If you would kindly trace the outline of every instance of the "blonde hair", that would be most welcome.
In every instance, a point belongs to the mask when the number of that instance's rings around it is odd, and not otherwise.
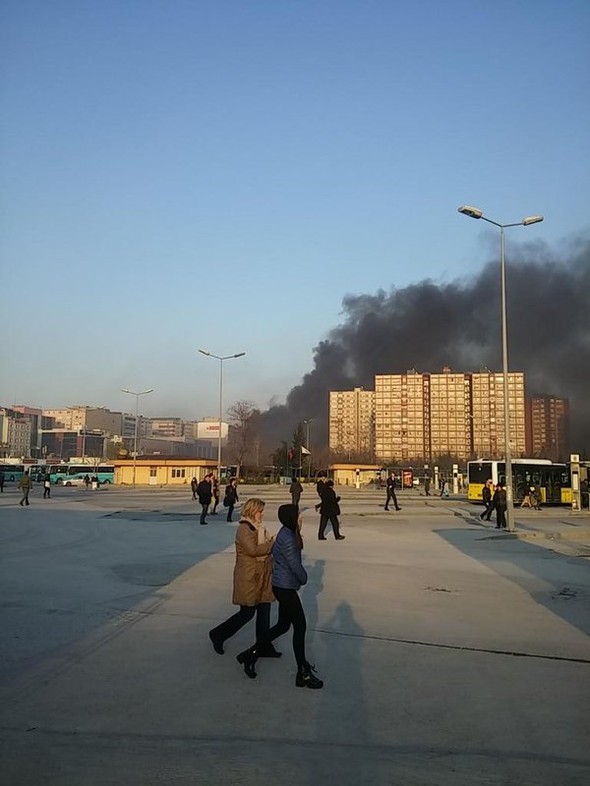
[[[253,521],[256,513],[264,511],[265,506],[265,502],[258,498],[251,498],[246,501],[243,507],[241,513],[241,518],[251,521]]]

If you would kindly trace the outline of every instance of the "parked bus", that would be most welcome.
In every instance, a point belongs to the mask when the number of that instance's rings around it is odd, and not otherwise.
[[[30,469],[27,465],[20,463],[1,462],[0,465],[0,472],[3,474],[5,483],[10,482],[19,483],[26,469]]]
[[[115,469],[113,465],[101,464],[95,466],[88,464],[38,464],[31,467],[31,478],[37,482],[44,480],[46,474],[49,474],[51,483],[55,485],[74,485],[72,481],[82,479],[87,475],[90,477],[97,476],[100,484],[109,484],[114,483],[114,477]]]
[[[539,489],[542,503],[551,505],[570,504],[572,500],[570,472],[569,465],[554,463],[546,459],[523,459],[512,459],[513,491],[513,499],[515,504],[520,503],[530,487],[534,486]],[[506,482],[505,461],[487,460],[468,461],[468,500],[474,502],[482,502],[482,488],[487,479],[492,479],[494,484]]]

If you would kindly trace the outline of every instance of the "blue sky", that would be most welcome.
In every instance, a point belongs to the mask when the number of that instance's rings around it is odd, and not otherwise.
[[[4,0],[0,28],[1,288],[0,402],[55,407],[79,403],[133,410],[120,388],[156,390],[141,403],[145,414],[194,418],[217,414],[218,364],[196,353],[201,346],[217,354],[248,353],[224,367],[224,399],[250,399],[260,406],[282,399],[313,365],[313,347],[339,322],[343,295],[400,287],[428,278],[436,282],[466,279],[499,251],[497,233],[456,213],[459,204],[476,204],[497,221],[517,221],[529,214],[543,214],[546,222],[507,234],[507,256],[512,243],[542,241],[558,251],[568,239],[588,230],[590,149],[589,68],[590,4],[583,0],[476,3],[464,1],[330,0],[310,2],[195,0]]]

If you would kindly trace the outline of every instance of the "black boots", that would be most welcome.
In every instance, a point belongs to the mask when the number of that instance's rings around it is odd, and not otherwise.
[[[277,651],[272,643],[260,648],[257,652],[257,657],[262,658],[278,658],[282,656],[282,653]]]
[[[252,647],[240,653],[236,657],[237,661],[244,666],[244,673],[251,679],[256,678],[257,674],[255,670],[255,664],[258,658],[258,653],[255,647]]]
[[[213,631],[210,631],[208,634],[214,649],[217,654],[224,655],[223,642],[218,639],[213,635]]]
[[[303,666],[299,667],[296,679],[296,687],[306,687],[312,689],[322,689],[324,682],[314,675],[315,667],[306,662]]]

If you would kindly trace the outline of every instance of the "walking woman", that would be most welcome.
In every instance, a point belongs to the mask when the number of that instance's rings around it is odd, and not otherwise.
[[[325,532],[328,521],[331,523],[335,539],[340,541],[346,538],[340,532],[340,525],[338,517],[341,511],[339,505],[340,497],[335,494],[333,480],[328,480],[325,485],[320,510],[320,521],[318,535],[318,540],[326,540]]]
[[[279,605],[278,623],[261,637],[257,636],[257,641],[255,645],[237,656],[238,661],[243,664],[246,675],[252,679],[256,677],[255,665],[258,658],[272,645],[272,641],[287,632],[293,625],[293,648],[297,665],[296,686],[321,689],[324,682],[315,676],[313,666],[307,661],[305,651],[306,618],[298,593],[299,588],[308,582],[307,572],[302,564],[301,555],[303,544],[300,531],[302,521],[297,506],[290,504],[279,506],[278,517],[282,526],[272,547],[273,562],[272,573],[272,588]]]
[[[223,503],[228,509],[227,514],[227,522],[231,522],[234,508],[236,504],[239,500],[237,488],[237,479],[233,476],[226,488]]]
[[[216,653],[224,654],[223,644],[252,619],[256,613],[256,634],[257,640],[267,636],[270,624],[270,606],[274,598],[271,587],[272,566],[271,549],[274,540],[267,532],[263,524],[263,514],[265,503],[258,498],[251,498],[244,505],[235,538],[236,558],[233,579],[233,604],[240,606],[239,611],[208,633]],[[280,653],[270,644],[260,652],[260,657],[279,657]]]

